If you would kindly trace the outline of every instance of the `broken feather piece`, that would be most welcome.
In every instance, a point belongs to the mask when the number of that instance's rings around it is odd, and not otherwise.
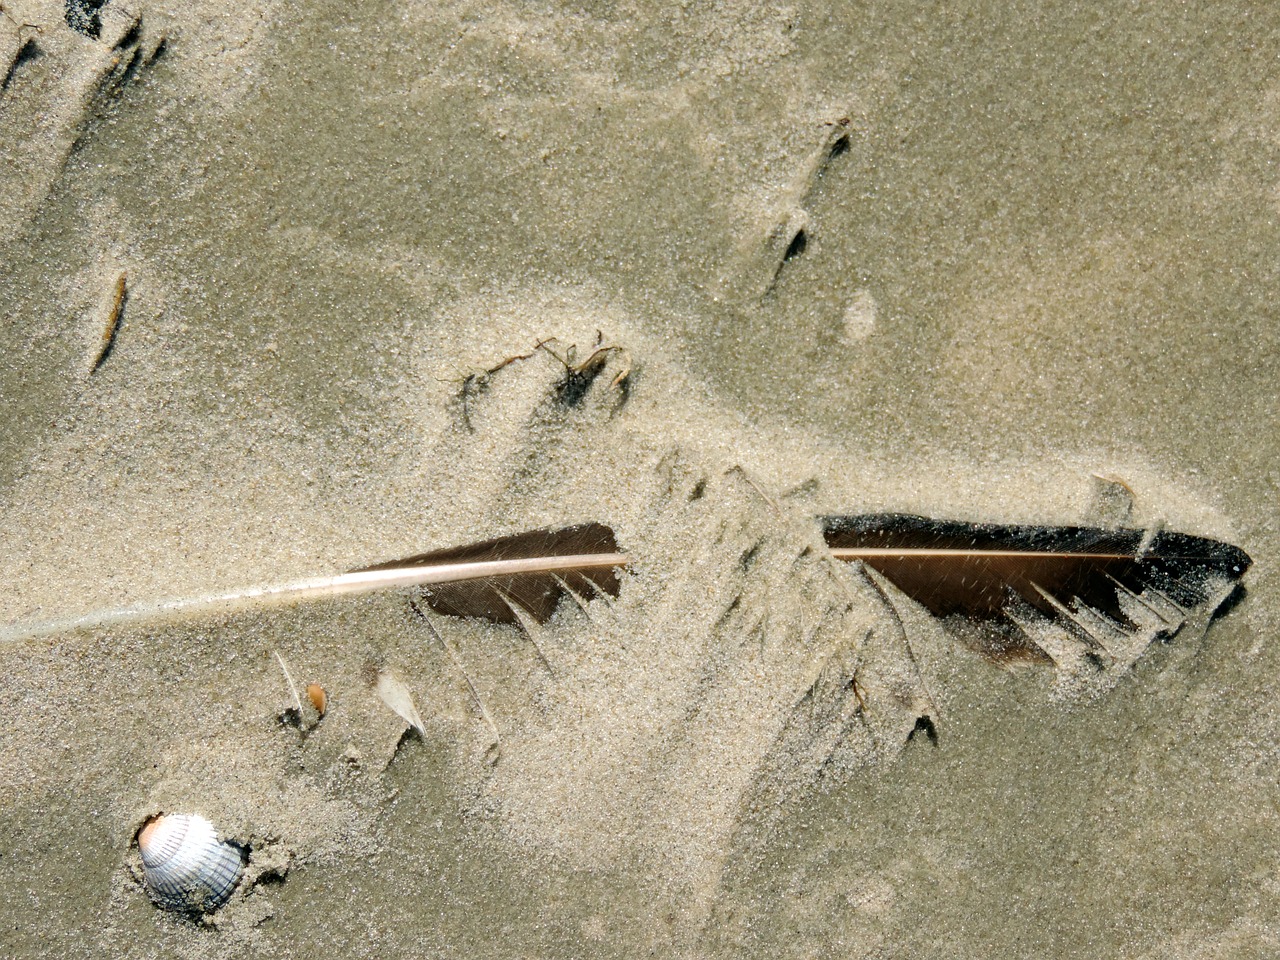
[[[425,737],[425,728],[408,687],[391,671],[384,669],[378,672],[374,688],[382,702],[422,736]]]
[[[907,515],[885,514],[850,517],[828,517],[823,520],[824,535],[834,558],[863,563],[939,618],[961,617],[1006,632],[999,644],[978,646],[981,653],[997,661],[1046,658],[1027,628],[1029,614],[1060,624],[1101,650],[1137,629],[1135,606],[1162,611],[1164,635],[1176,630],[1191,609],[1222,604],[1250,565],[1249,555],[1229,544],[1179,533],[1083,527],[1047,527],[965,523]],[[1163,611],[1180,611],[1182,615],[1168,616]]]
[[[302,704],[295,684],[290,671],[284,659],[278,651],[273,651],[273,654],[279,665],[286,681],[293,703],[297,715],[300,721],[303,714]]]

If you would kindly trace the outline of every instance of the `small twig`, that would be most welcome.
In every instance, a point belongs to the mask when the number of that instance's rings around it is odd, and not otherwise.
[[[472,373],[466,376],[459,391],[459,397],[462,408],[462,419],[469,433],[475,432],[470,416],[470,402],[472,397],[484,393],[489,388],[492,377],[506,367],[519,361],[526,360],[533,356],[532,352],[526,354],[510,356],[493,367],[478,373]]]
[[[571,375],[582,375],[600,363],[603,356],[616,352],[626,355],[626,351],[616,345],[604,345],[602,333],[597,330],[597,339],[590,354],[581,362],[577,361],[577,344],[570,344],[563,357],[548,345],[557,342],[557,338],[553,337],[538,341],[535,345],[535,350],[542,350],[552,356],[565,367],[567,373]],[[627,377],[631,372],[629,357],[624,372],[615,378],[614,385]]]
[[[127,272],[122,271],[116,281],[113,289],[107,316],[98,351],[89,371],[90,376],[101,367],[113,350],[120,326],[124,303],[128,299],[127,280]]]
[[[20,40],[23,29],[28,29],[33,30],[38,33],[43,33],[43,28],[41,25],[29,23],[24,21],[20,22],[12,15],[4,3],[0,3],[0,15],[3,15],[14,27]]]

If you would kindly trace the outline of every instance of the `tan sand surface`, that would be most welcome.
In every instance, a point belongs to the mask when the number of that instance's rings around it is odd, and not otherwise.
[[[1228,958],[1280,956],[1280,651],[1274,569],[1280,484],[1280,14],[1256,3],[1128,3],[405,2],[393,4],[113,0],[100,8],[48,0],[4,0],[0,22],[0,697],[0,957],[1039,957]],[[1254,557],[1246,598],[1210,627],[1156,647],[1117,682],[1079,696],[1042,671],[996,669],[951,641],[919,610],[898,620],[863,576],[826,558],[815,515],[888,511],[1025,524],[1096,520],[1096,473],[1119,478],[1134,492],[1134,520],[1238,543]],[[633,559],[617,599],[565,605],[533,630],[414,614],[405,591],[66,625],[158,602],[328,574],[425,550],[589,519],[609,523]],[[229,905],[198,923],[153,908],[140,886],[136,830],[157,811],[199,812],[253,851],[245,881]],[[280,718],[292,702],[276,653],[300,684],[322,683],[331,705],[301,728]],[[425,730],[413,733],[376,695],[378,673],[396,675],[413,695]],[[601,374],[566,398],[570,369],[605,348]],[[873,710],[858,712],[842,679],[858,670]],[[924,712],[937,718],[937,740],[907,735]]]

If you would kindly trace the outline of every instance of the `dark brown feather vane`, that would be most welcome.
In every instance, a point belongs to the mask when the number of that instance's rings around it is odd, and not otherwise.
[[[612,528],[595,522],[555,530],[541,529],[458,547],[447,548],[362,568],[353,573],[414,568],[459,568],[458,578],[422,586],[425,602],[435,611],[448,615],[484,618],[497,623],[518,623],[517,608],[541,623],[549,620],[567,589],[587,599],[601,592],[616,597],[619,591],[618,568],[626,565],[626,557],[619,552]]]
[[[1249,556],[1236,547],[1210,539],[1169,532],[1150,533],[1133,529],[1024,526],[968,523],[897,514],[880,514],[823,518],[825,539],[836,558],[864,563],[939,618],[959,616],[1002,628],[1010,626],[1010,610],[1029,607],[1050,620],[1098,615],[1103,620],[1090,620],[1124,632],[1133,626],[1126,612],[1133,601],[1183,613],[1215,599],[1220,603],[1231,592],[1222,586],[1236,584],[1251,564]],[[1003,647],[985,652],[997,659],[1011,659],[1018,651]],[[1171,633],[1183,618],[1170,620]]]

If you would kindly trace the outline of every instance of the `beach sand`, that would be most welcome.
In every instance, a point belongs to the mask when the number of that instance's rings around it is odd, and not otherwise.
[[[312,3],[116,0],[101,7],[32,0],[6,0],[0,20],[0,577],[0,956],[981,957],[1267,957],[1280,953],[1280,740],[1277,551],[1280,216],[1280,16],[1254,5],[912,4]],[[1110,689],[1070,697],[1043,671],[997,669],[908,614],[909,651],[868,583],[823,561],[816,515],[894,511],[979,521],[1072,525],[1094,518],[1097,473],[1134,491],[1134,521],[1237,543],[1254,557],[1246,597],[1204,633],[1157,645]],[[633,559],[617,600],[567,604],[535,631],[413,613],[406,590],[67,626],[68,622],[163,601],[330,574],[439,547],[590,520],[609,523]],[[197,811],[253,850],[247,877],[230,903],[201,922],[163,913],[142,892],[135,834],[148,815]],[[898,699],[848,743],[796,738],[796,708],[821,668],[850,650],[871,665],[870,696]],[[275,656],[330,695],[327,715],[300,726],[280,719],[293,700]],[[381,672],[406,684],[424,721],[419,734],[382,704],[371,681]],[[600,349],[601,373],[566,396],[571,371]],[[936,718],[937,740],[907,734],[924,711]]]

